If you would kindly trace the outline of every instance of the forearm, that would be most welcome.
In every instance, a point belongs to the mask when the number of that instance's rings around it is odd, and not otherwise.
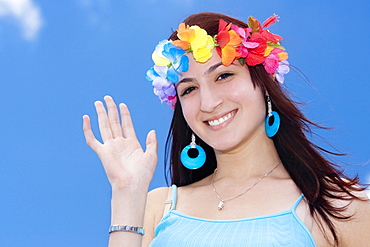
[[[128,225],[142,227],[143,225],[147,195],[147,188],[144,186],[140,187],[132,188],[112,188],[111,213],[111,225]],[[109,243],[109,247],[123,247],[127,246],[134,247],[141,247],[142,243],[142,235],[136,233],[126,232],[114,232],[110,234]]]

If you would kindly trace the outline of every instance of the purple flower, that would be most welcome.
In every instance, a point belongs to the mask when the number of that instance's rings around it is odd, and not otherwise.
[[[290,66],[288,61],[286,60],[284,60],[279,62],[279,65],[275,72],[276,78],[279,83],[283,84],[284,82],[284,75],[288,73],[290,70]]]

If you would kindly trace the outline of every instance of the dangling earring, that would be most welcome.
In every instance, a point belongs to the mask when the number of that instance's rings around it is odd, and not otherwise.
[[[278,131],[280,124],[280,117],[278,113],[274,111],[272,111],[272,105],[271,100],[269,96],[268,95],[266,101],[267,99],[268,115],[266,116],[265,123],[265,131],[267,136],[269,137],[273,137]],[[270,126],[270,120],[273,115],[273,122]]]
[[[195,136],[192,132],[192,139],[190,144],[184,147],[184,148],[181,153],[180,158],[181,161],[184,166],[189,169],[193,170],[198,169],[204,165],[206,159],[206,155],[204,149],[195,143]]]

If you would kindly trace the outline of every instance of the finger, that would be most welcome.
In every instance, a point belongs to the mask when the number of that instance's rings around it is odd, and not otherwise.
[[[122,136],[122,130],[120,124],[120,120],[119,120],[117,107],[112,97],[108,96],[105,96],[104,99],[106,103],[108,110],[108,117],[110,124],[111,130],[113,137],[114,138]]]
[[[112,139],[112,133],[111,128],[107,114],[103,104],[101,101],[97,101],[94,103],[98,117],[99,128],[101,136],[103,140],[103,142],[106,142],[108,140]]]
[[[91,128],[90,119],[88,115],[84,115],[83,118],[83,127],[84,135],[87,145],[91,147],[95,152],[96,150],[96,148],[101,144],[95,137],[93,133]]]
[[[151,155],[155,155],[155,157],[157,153],[158,143],[156,136],[156,132],[153,130],[151,130],[148,134],[146,140],[146,153],[150,153]]]
[[[130,114],[130,113],[126,105],[122,103],[118,106],[120,107],[120,111],[122,122],[122,128],[123,134],[125,138],[136,138],[136,135]]]

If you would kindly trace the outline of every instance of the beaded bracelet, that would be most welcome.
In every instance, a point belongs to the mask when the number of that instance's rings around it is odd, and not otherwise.
[[[138,227],[127,225],[113,225],[109,227],[109,234],[111,234],[113,232],[121,231],[125,232],[129,232],[136,233],[142,235],[146,234],[145,233],[145,231],[142,227]]]

